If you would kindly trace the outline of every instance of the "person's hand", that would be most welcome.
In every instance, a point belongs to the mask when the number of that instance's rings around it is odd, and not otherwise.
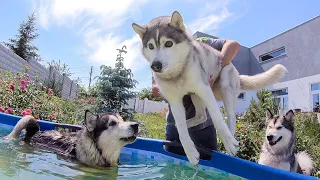
[[[159,97],[161,96],[161,94],[158,87],[157,86],[153,86],[152,88],[152,92],[154,96]]]
[[[210,75],[209,80],[210,87],[212,87],[214,83],[214,80],[213,75]]]

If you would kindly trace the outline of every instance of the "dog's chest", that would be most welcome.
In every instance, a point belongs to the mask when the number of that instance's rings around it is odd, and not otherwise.
[[[259,164],[261,164],[272,167],[277,168],[284,170],[289,171],[291,170],[291,166],[289,161],[285,161],[276,156],[274,156],[268,153],[262,153],[260,156],[259,160]]]

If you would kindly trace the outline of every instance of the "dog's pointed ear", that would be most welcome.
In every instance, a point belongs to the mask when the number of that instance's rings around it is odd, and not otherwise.
[[[133,23],[132,26],[133,30],[138,34],[141,39],[143,38],[144,34],[146,31],[146,29],[139,25],[135,23]]]
[[[94,115],[91,111],[87,110],[85,112],[85,126],[88,131],[91,132],[96,128],[96,122],[99,116],[95,114]]]
[[[273,115],[271,111],[269,110],[271,109],[267,109],[266,112],[266,119],[267,121],[273,117]]]
[[[120,112],[116,112],[115,115],[119,120],[123,120],[122,116],[118,113]]]
[[[285,118],[285,119],[289,121],[293,121],[294,119],[294,114],[293,110],[290,110],[286,113]]]
[[[174,11],[172,15],[171,20],[169,25],[176,28],[181,30],[184,31],[186,30],[183,20],[182,16],[181,15],[178,11]]]

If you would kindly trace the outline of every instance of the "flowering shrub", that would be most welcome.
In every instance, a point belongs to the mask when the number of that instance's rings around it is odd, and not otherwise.
[[[4,73],[2,70],[0,73],[0,112],[17,115],[23,116],[28,115],[32,115],[38,119],[44,119],[54,121],[60,114],[58,106],[54,102],[58,100],[54,95],[51,89],[45,87],[38,83],[37,79],[31,79],[30,74],[24,73],[18,73],[16,77],[10,72]]]

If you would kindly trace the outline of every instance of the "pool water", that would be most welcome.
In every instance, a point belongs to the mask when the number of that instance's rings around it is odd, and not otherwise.
[[[134,179],[213,179],[241,179],[241,178],[222,171],[206,171],[189,167],[185,165],[178,165],[164,161],[162,162],[153,160],[148,158],[138,157],[134,157],[129,154],[122,154],[120,158],[121,165],[117,167],[104,168],[102,169],[93,168],[65,159],[51,152],[31,147],[18,141],[8,141],[3,139],[2,137],[10,133],[13,127],[1,124],[0,125],[0,180],[21,179],[25,180],[34,179],[44,179],[48,180],[55,179]]]

